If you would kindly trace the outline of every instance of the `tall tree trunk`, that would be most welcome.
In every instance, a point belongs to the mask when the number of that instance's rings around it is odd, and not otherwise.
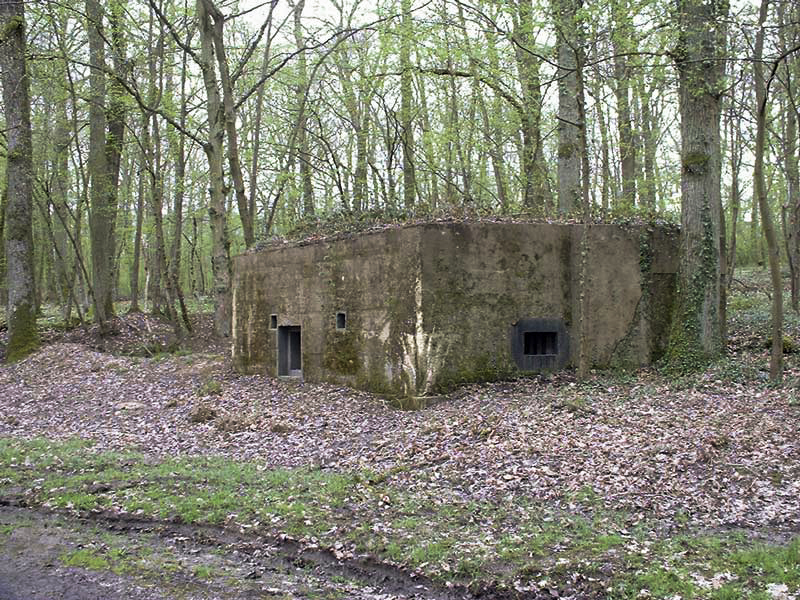
[[[783,111],[782,116],[783,140],[783,160],[786,178],[787,189],[785,205],[788,218],[786,236],[787,255],[790,269],[791,303],[794,312],[800,312],[800,168],[798,156],[798,114],[797,79],[800,75],[800,60],[796,53],[786,58]],[[779,20],[779,38],[780,50],[783,54],[788,51],[790,42],[796,44],[800,35],[800,24],[797,20],[800,16],[800,9],[785,0],[777,0]],[[787,3],[791,12],[786,14]]]
[[[5,359],[9,362],[19,360],[35,350],[39,343],[36,325],[32,232],[32,201],[33,185],[32,140],[30,113],[29,77],[26,66],[26,44],[24,2],[17,0],[0,0],[0,76],[2,80],[4,111],[7,139],[6,180],[7,184],[4,227],[7,289],[7,321],[9,336]]]
[[[163,203],[161,196],[162,192],[159,154],[155,150],[160,141],[157,136],[153,135],[153,118],[149,113],[146,117],[146,123],[141,136],[142,144],[145,149],[144,164],[147,174],[145,209],[150,217],[150,226],[147,233],[145,244],[145,309],[154,314],[163,314],[166,301],[162,278],[162,265],[159,259],[158,236],[155,225],[152,220],[155,213],[161,211]]]
[[[397,183],[394,176],[394,166],[396,162],[396,155],[399,147],[397,131],[392,120],[391,112],[384,104],[384,126],[382,132],[384,139],[384,144],[386,149],[385,156],[385,168],[386,178],[385,191],[383,195],[385,199],[384,208],[391,210],[397,208]]]
[[[783,158],[786,171],[787,187],[787,195],[786,204],[789,215],[787,238],[787,250],[790,265],[791,299],[792,307],[796,312],[800,312],[800,169],[798,165],[798,131],[796,114],[789,105],[785,112]]]
[[[73,257],[71,272],[69,276],[69,301],[64,313],[68,318],[74,301],[80,323],[84,324],[84,317],[89,305],[88,297],[93,296],[88,269],[84,259],[82,247],[82,220],[85,206],[89,205],[88,190],[88,176],[83,157],[83,150],[80,139],[79,109],[80,101],[70,69],[64,67],[62,73],[68,92],[68,99],[64,101],[63,111],[70,130],[70,143],[74,145],[74,151],[64,150],[72,159],[75,174],[75,194],[77,198],[75,210],[71,212],[66,205],[56,205],[60,223],[72,247]],[[66,14],[54,14],[53,5],[47,6],[52,26],[52,36],[56,41],[61,56],[67,56],[66,33],[68,28]],[[67,112],[70,105],[72,109],[71,115]]]
[[[636,202],[636,148],[634,144],[629,82],[630,78],[630,69],[628,63],[628,56],[629,46],[635,38],[628,5],[626,0],[619,0],[613,8],[613,13],[617,22],[612,39],[614,54],[614,91],[617,103],[617,120],[621,173],[621,187],[622,195],[620,202],[623,207],[630,208],[634,207]]]
[[[522,145],[521,168],[524,188],[523,201],[525,207],[539,213],[548,213],[552,205],[552,192],[550,186],[547,165],[544,158],[541,128],[542,96],[539,77],[540,63],[534,50],[534,36],[533,5],[532,0],[520,0],[518,10],[514,15],[514,28],[513,39],[515,55],[523,96],[523,108],[521,112]]]
[[[90,79],[90,104],[89,108],[90,140],[88,168],[91,184],[90,223],[95,319],[103,328],[108,319],[114,314],[113,302],[117,201],[121,155],[124,138],[126,104],[121,86],[114,82],[107,90],[106,81],[107,67],[105,53],[106,36],[103,23],[104,11],[98,0],[86,0],[87,29],[89,45]],[[114,71],[124,79],[129,67],[126,60],[122,18],[125,8],[121,2],[111,3],[110,21]]]
[[[224,125],[228,140],[227,153],[230,172],[243,231],[245,246],[249,248],[255,244],[254,229],[254,218],[250,211],[250,203],[246,194],[240,159],[235,106],[233,95],[233,82],[230,75],[225,47],[224,34],[224,16],[210,0],[206,0],[206,4],[213,23],[211,30],[214,50],[219,71],[219,81],[223,96]]]
[[[367,106],[366,109],[362,111],[361,120],[355,132],[356,136],[356,166],[353,179],[353,210],[358,211],[366,209],[369,203],[368,172],[368,139],[370,127],[370,114]]]
[[[439,163],[434,143],[431,115],[428,100],[428,96],[424,78],[419,78],[419,105],[423,134],[421,142],[425,157],[426,169],[428,174],[427,195],[427,203],[430,209],[435,210],[440,204],[438,180],[440,176],[439,169]],[[364,177],[366,178],[367,157],[365,154],[364,171]],[[365,152],[367,151],[367,139],[365,135]]]
[[[173,220],[172,241],[168,265],[168,275],[171,289],[179,304],[183,321],[188,332],[192,330],[191,322],[189,318],[182,287],[180,282],[184,203],[186,183],[186,137],[176,130],[173,140],[177,137],[177,144],[170,144],[175,165],[175,183],[173,209]],[[185,129],[188,113],[188,105],[186,95],[186,88],[188,73],[187,55],[184,51],[182,55],[180,90],[180,108],[179,127]],[[248,209],[248,216],[252,228],[252,222],[254,218],[254,210]]]
[[[445,197],[445,203],[449,208],[455,206],[457,202],[458,188],[455,181],[455,161],[454,156],[455,154],[456,136],[450,133],[446,137],[445,167],[444,176],[446,188]],[[458,127],[458,119],[457,106],[454,105],[454,96],[452,82],[453,77],[449,77],[450,81],[445,82],[446,88],[441,92],[446,95],[446,107],[447,109],[443,118],[445,131],[452,132]],[[451,62],[448,56],[448,63],[452,63]]]
[[[726,287],[729,288],[733,279],[736,265],[737,233],[739,216],[741,205],[741,192],[739,184],[739,173],[741,165],[742,153],[741,130],[737,121],[734,117],[732,108],[728,118],[729,124],[729,148],[731,178],[729,203],[731,212],[730,241],[727,253],[727,276]]]
[[[399,121],[403,154],[402,164],[403,180],[403,192],[404,208],[413,209],[416,199],[416,171],[414,163],[413,98],[413,72],[410,58],[411,46],[414,36],[411,11],[412,0],[401,0],[401,11],[402,15],[400,41],[400,67],[401,71],[400,92],[400,99],[401,103]]]
[[[614,195],[614,180],[612,176],[611,167],[609,136],[609,126],[603,108],[603,87],[599,69],[596,64],[593,70],[594,76],[592,80],[593,85],[591,94],[594,98],[594,106],[597,117],[598,128],[600,133],[601,153],[601,165],[599,169],[601,180],[601,208],[604,215],[608,213],[610,206],[610,196]]]
[[[90,230],[92,265],[92,283],[95,314],[95,320],[103,326],[113,314],[112,281],[112,261],[114,253],[112,215],[115,207],[109,205],[112,184],[109,178],[108,157],[106,151],[106,79],[105,36],[103,24],[103,10],[98,0],[86,0],[87,29],[89,44],[90,78],[89,127],[89,152],[88,163],[90,186]]]
[[[641,139],[643,170],[643,180],[639,188],[640,201],[643,207],[654,213],[657,205],[657,184],[655,171],[656,155],[658,150],[656,124],[654,117],[651,103],[655,90],[652,86],[647,90],[643,81],[636,87],[641,107]]]
[[[147,167],[150,148],[149,131],[149,115],[144,110],[141,114],[141,123],[140,134],[142,142],[139,154],[139,165],[137,177],[136,208],[132,266],[129,273],[129,284],[131,300],[128,313],[142,312],[139,303],[140,290],[139,283],[141,268],[142,242],[145,206],[145,185],[146,173],[150,175]],[[148,46],[152,46],[153,40],[153,33],[154,17],[151,10],[148,33]]]
[[[485,135],[489,144],[498,198],[501,212],[506,214],[510,209],[510,202],[507,179],[507,169],[503,147],[503,137],[500,124],[502,117],[502,100],[495,94],[492,99],[491,106],[491,116],[484,97],[480,95],[479,102]],[[487,51],[490,70],[495,73],[499,72],[499,59],[497,48],[496,32],[486,32]]]
[[[758,202],[764,234],[766,239],[772,291],[771,328],[772,343],[770,363],[770,381],[777,382],[781,381],[783,366],[783,287],[780,270],[780,252],[768,199],[764,171],[764,155],[766,142],[768,87],[762,64],[765,29],[769,0],[761,0],[759,15],[759,27],[756,34],[753,63],[756,103],[756,135],[754,153],[754,191]]]
[[[451,134],[452,140],[451,144],[452,152],[448,158],[451,163],[448,167],[448,171],[452,173],[451,177],[453,178],[451,206],[462,205],[469,195],[469,191],[467,187],[467,182],[463,177],[463,165],[464,147],[463,131],[459,99],[460,95],[455,76],[450,76],[448,80],[448,110],[447,127]],[[458,170],[462,170],[462,184],[459,194],[458,175]],[[448,56],[448,70],[452,70],[452,64]]]
[[[151,276],[154,283],[153,288],[153,306],[155,311],[163,311],[175,327],[180,327],[175,309],[175,296],[169,274],[166,257],[166,242],[163,223],[164,197],[164,162],[161,155],[162,144],[159,125],[156,114],[152,116],[152,135],[151,174],[150,213],[155,241],[152,258],[152,271]]]
[[[256,210],[255,205],[258,183],[259,160],[264,93],[265,85],[263,84],[258,87],[256,101],[252,143],[252,150],[249,185],[249,206],[248,211],[255,229],[255,220]],[[269,8],[265,47],[259,76],[261,80],[266,80],[271,54],[273,12],[278,2],[272,2]],[[186,63],[184,58],[184,69]]]
[[[131,68],[126,56],[127,51],[123,19],[127,9],[127,0],[116,0],[110,3],[110,20],[112,51],[112,66],[116,76],[111,78],[108,92],[107,131],[105,147],[110,185],[107,202],[109,225],[109,248],[112,253],[111,275],[112,287],[112,302],[115,288],[117,264],[116,257],[116,225],[122,156],[126,126],[128,99],[126,92],[119,80],[126,80]]]
[[[681,120],[681,241],[677,299],[670,338],[669,357],[673,367],[693,370],[721,352],[719,304],[720,296],[720,258],[719,254],[721,153],[720,148],[720,125],[721,95],[724,84],[725,24],[728,10],[726,2],[698,0],[679,0],[676,27],[680,33],[675,57],[679,78],[679,96]]]
[[[201,42],[201,69],[207,96],[208,141],[204,146],[204,151],[207,157],[209,170],[209,212],[212,235],[212,270],[214,282],[215,311],[214,318],[215,333],[224,337],[230,336],[232,323],[230,247],[228,231],[223,163],[224,119],[224,110],[220,97],[214,63],[214,34],[210,14],[216,9],[209,0],[197,0],[197,16]]]
[[[578,14],[582,6],[582,0],[553,0],[552,9],[555,14],[558,64],[557,76],[558,80],[558,161],[557,165],[558,187],[558,208],[560,213],[565,214],[579,207],[582,195],[581,131],[583,127],[580,116],[583,99],[579,91],[579,79],[582,75],[577,68],[581,61],[579,55],[583,51]]]
[[[309,92],[310,85],[308,73],[306,52],[305,47],[306,43],[302,25],[302,16],[305,6],[305,0],[298,0],[291,4],[293,11],[293,33],[298,54],[298,66],[297,81],[294,87],[295,107],[297,114],[295,157],[297,158],[300,181],[300,190],[302,201],[302,213],[307,216],[315,215],[315,208],[311,161],[310,137],[308,132],[309,122],[306,97]]]
[[[53,225],[56,256],[56,269],[58,280],[58,301],[61,307],[61,316],[66,323],[69,319],[71,311],[72,283],[70,279],[68,236],[68,193],[70,184],[69,169],[69,148],[71,141],[67,110],[67,96],[65,95],[58,103],[56,110],[56,120],[53,163],[52,199],[54,211],[58,217]]]
[[[372,178],[372,185],[374,192],[374,198],[373,207],[377,209],[381,204],[380,199],[383,199],[384,206],[388,206],[389,197],[385,178],[382,177],[381,173],[376,164],[376,148],[378,144],[379,136],[377,127],[373,132],[371,143],[368,144],[368,154],[367,158]],[[376,117],[371,120],[377,121]]]
[[[140,166],[138,175],[135,232],[134,235],[133,258],[129,281],[131,300],[129,312],[133,313],[142,311],[139,305],[139,281],[141,266],[141,255],[145,197],[145,172],[144,167]],[[148,128],[148,115],[142,114],[142,133]],[[146,148],[141,151],[141,165],[145,163],[146,158],[145,156]]]
[[[147,205],[151,220],[151,225],[148,261],[147,265],[146,292],[151,302],[150,311],[156,314],[166,314],[174,324],[172,304],[165,282],[166,278],[165,245],[163,230],[164,162],[162,158],[162,143],[157,115],[148,112],[143,123],[142,143],[145,153],[145,166],[149,175],[149,189]],[[147,104],[154,109],[160,105],[163,95],[161,68],[163,64],[164,48],[163,24],[160,32],[155,31],[155,15],[151,11],[149,27],[149,46],[151,50],[148,54],[148,81]]]

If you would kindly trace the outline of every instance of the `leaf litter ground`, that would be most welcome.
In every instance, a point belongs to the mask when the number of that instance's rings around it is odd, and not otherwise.
[[[652,370],[627,375],[598,373],[581,383],[568,374],[465,387],[421,411],[400,411],[378,397],[339,386],[296,383],[233,373],[225,356],[198,353],[132,357],[99,352],[82,343],[54,341],[26,360],[0,368],[0,436],[12,440],[88,440],[94,453],[137,451],[150,462],[196,457],[216,457],[268,471],[284,468],[326,474],[356,474],[336,507],[318,496],[306,500],[319,509],[295,522],[280,513],[241,517],[233,510],[225,525],[234,531],[268,535],[329,553],[339,563],[372,557],[405,573],[432,578],[443,594],[521,597],[729,597],[797,598],[798,565],[791,555],[781,577],[770,579],[767,567],[747,563],[740,554],[755,543],[788,548],[800,530],[800,407],[793,382],[798,364],[789,354],[787,385],[768,386],[761,369],[766,359],[751,317],[732,322],[732,355],[699,375],[670,379]],[[124,514],[125,505],[113,499],[101,509]],[[739,572],[718,557],[722,553],[744,564]],[[408,590],[378,597],[418,597],[410,582]],[[57,505],[33,494],[45,507]]]

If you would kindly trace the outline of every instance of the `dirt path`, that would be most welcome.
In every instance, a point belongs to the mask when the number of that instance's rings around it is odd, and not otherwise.
[[[0,600],[89,600],[126,597],[132,600],[158,600],[169,597],[160,593],[153,587],[141,585],[132,577],[77,567],[66,566],[64,561],[73,552],[78,551],[93,539],[95,532],[83,530],[81,524],[68,522],[62,518],[25,509],[2,507],[0,513]]]
[[[278,541],[241,538],[223,530],[150,522],[88,520],[4,505],[0,510],[0,600],[194,600],[268,598],[296,599],[412,600],[452,600],[470,598],[470,594],[440,590],[383,566],[363,564],[339,564],[323,553],[299,549]]]

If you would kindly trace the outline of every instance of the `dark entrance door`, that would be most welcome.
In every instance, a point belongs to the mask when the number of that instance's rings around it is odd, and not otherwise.
[[[302,377],[301,326],[280,326],[278,329],[278,375],[283,376]]]

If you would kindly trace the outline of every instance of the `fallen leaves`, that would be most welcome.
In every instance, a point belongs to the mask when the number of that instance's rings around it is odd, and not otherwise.
[[[385,473],[392,482],[426,498],[492,500],[527,498],[566,506],[584,489],[609,508],[644,512],[670,526],[678,512],[703,527],[796,528],[800,523],[800,450],[796,433],[797,413],[784,390],[717,382],[680,390],[658,376],[645,374],[629,385],[604,381],[576,386],[567,380],[525,380],[467,387],[433,407],[418,412],[398,411],[374,396],[335,386],[286,383],[265,377],[236,375],[223,357],[189,355],[152,359],[111,356],[75,344],[59,343],[45,347],[27,360],[0,369],[0,435],[90,438],[101,449],[135,448],[161,456],[217,454],[237,459],[262,461],[272,466],[306,466]],[[211,380],[218,382],[213,394],[198,396],[197,389]]]

